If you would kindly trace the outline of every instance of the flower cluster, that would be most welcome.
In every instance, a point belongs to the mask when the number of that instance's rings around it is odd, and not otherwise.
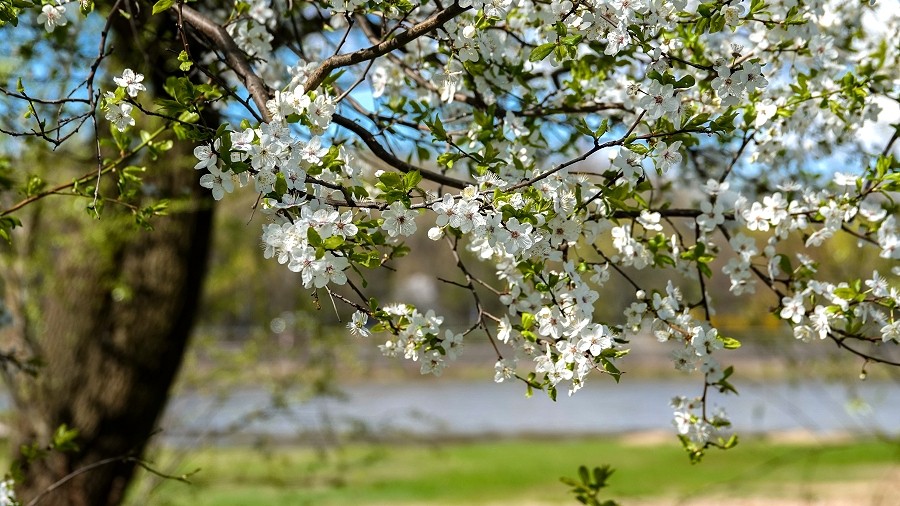
[[[470,334],[490,340],[499,355],[494,367],[495,381],[520,380],[555,397],[559,387],[575,393],[593,372],[619,378],[618,362],[631,340],[650,339],[670,348],[673,367],[702,378],[704,392],[732,393],[731,368],[720,365],[721,351],[740,346],[712,325],[716,300],[710,292],[721,276],[733,296],[767,292],[798,340],[851,339],[900,343],[897,281],[900,244],[892,195],[900,189],[897,160],[889,154],[896,137],[874,150],[855,139],[861,125],[883,118],[876,96],[889,96],[898,85],[896,29],[870,39],[845,33],[868,8],[847,10],[834,0],[812,6],[778,1],[752,4],[606,0],[552,2],[463,0],[451,7],[424,6],[407,14],[387,2],[335,1],[321,16],[328,30],[346,31],[342,46],[357,28],[374,43],[383,32],[346,23],[350,13],[374,16],[411,39],[397,51],[376,45],[349,55],[313,37],[303,40],[303,57],[282,58],[275,40],[281,21],[267,1],[255,1],[237,8],[226,29],[273,92],[263,98],[265,121],[211,134],[194,152],[201,182],[217,200],[245,185],[259,194],[268,223],[263,230],[264,253],[300,275],[304,287],[330,290],[406,254],[403,242],[428,222],[428,238],[451,249],[466,281],[450,283],[471,292],[477,318],[462,334],[441,328],[442,317],[406,304],[382,306],[354,286],[348,330],[355,335],[390,334],[380,350],[419,362],[423,373],[439,374]],[[692,455],[710,445],[727,447],[725,415],[707,415],[706,397],[675,400],[676,428]],[[855,279],[831,279],[820,271],[816,257],[846,234],[885,262]],[[142,89],[138,76],[128,71],[115,81],[122,91],[107,100],[108,117],[121,131],[133,123],[128,102]],[[624,311],[599,310],[613,275],[635,294]],[[807,169],[831,164],[838,151],[847,155],[853,174]],[[494,275],[479,279],[465,265],[472,258],[491,264]],[[322,79],[322,62],[333,55],[340,70]],[[659,283],[645,283],[638,271],[659,271]],[[355,160],[354,148],[374,155]]]
[[[136,73],[131,69],[125,69],[121,77],[116,77],[113,79],[118,88],[115,92],[111,91],[106,92],[105,96],[104,105],[106,112],[105,118],[113,124],[119,132],[123,132],[128,128],[135,125],[135,120],[132,116],[133,106],[126,101],[126,95],[132,100],[137,98],[140,92],[146,89],[142,82],[144,78],[143,74]]]
[[[745,62],[738,70],[728,65],[724,59],[719,59],[714,67],[717,77],[712,80],[711,85],[716,92],[724,108],[739,104],[744,94],[767,86],[768,82],[764,75],[758,62]],[[740,55],[741,48],[736,46],[733,53]]]
[[[230,147],[226,160],[220,160],[221,141],[217,139],[208,145],[202,145],[195,148],[194,154],[198,161],[194,168],[210,172],[201,178],[201,185],[211,189],[215,199],[220,200],[225,194],[234,191],[235,184],[243,186],[251,182],[256,191],[264,195],[273,193],[277,182],[282,179],[288,191],[284,196],[290,199],[306,192],[308,171],[321,165],[329,149],[322,146],[320,137],[314,136],[305,141],[297,136],[288,126],[288,118],[298,121],[301,116],[310,122],[311,131],[322,132],[330,123],[335,106],[325,97],[320,95],[312,101],[300,85],[292,92],[279,92],[266,104],[273,116],[273,122],[261,124],[258,128],[249,128],[229,134],[228,143]]]
[[[300,206],[300,213],[293,222],[283,219],[271,224],[265,225],[262,238],[265,258],[276,258],[280,264],[286,264],[289,270],[300,273],[303,285],[308,288],[314,287],[321,288],[330,283],[341,286],[347,282],[345,271],[349,266],[348,258],[336,250],[318,251],[315,245],[332,244],[336,247],[357,234],[358,228],[352,222],[352,214],[349,210],[342,214],[330,206],[321,204],[316,200],[312,200]],[[337,241],[330,241],[333,237]]]
[[[440,327],[443,322],[443,317],[438,316],[430,309],[424,315],[411,305],[405,304],[395,304],[384,307],[380,315],[387,323],[381,325],[387,325],[393,329],[394,336],[378,347],[385,356],[402,356],[407,359],[421,363],[420,373],[441,376],[447,360],[455,360],[463,350],[463,334],[457,333],[449,329],[445,329],[442,337]]]
[[[720,409],[711,418],[699,413],[705,404],[703,398],[694,398],[690,399],[679,396],[672,399],[671,406],[674,410],[674,424],[677,432],[688,450],[692,452],[692,458],[710,444],[726,447],[736,445],[736,440],[728,431],[731,425],[724,411]]]

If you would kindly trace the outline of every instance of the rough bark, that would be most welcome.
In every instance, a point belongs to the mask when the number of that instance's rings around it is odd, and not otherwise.
[[[59,217],[50,212],[51,206],[71,206],[70,199],[45,202],[34,247],[41,253],[22,260],[28,271],[19,279],[34,286],[19,286],[35,294],[37,325],[24,331],[28,347],[43,363],[34,379],[20,373],[10,376],[17,408],[13,447],[25,477],[16,487],[22,504],[39,496],[39,505],[103,506],[120,504],[136,467],[132,457],[139,457],[155,430],[188,341],[200,295],[210,239],[212,208],[209,193],[197,184],[198,173],[191,168],[190,145],[181,142],[161,160],[148,163],[147,186],[157,192],[153,198],[172,198],[171,215],[154,219],[152,232],[136,228],[127,210],[108,205],[100,221],[86,217]],[[147,74],[150,91],[159,90],[164,75],[162,62],[170,58],[161,44],[140,40],[150,34],[155,37],[172,25],[171,20],[147,19],[149,7],[141,18],[126,22],[118,18],[113,25],[121,43],[130,53],[119,51],[115,57],[137,57],[139,61],[130,66]],[[78,452],[50,452],[45,458],[27,460],[17,450],[23,445],[47,446],[55,430],[63,424],[78,431]],[[135,25],[142,28],[140,35],[130,31]],[[109,180],[106,194],[116,191]]]
[[[121,219],[105,217],[99,222],[84,219],[68,231],[69,237],[52,255],[52,264],[40,266],[44,280],[40,305],[40,326],[33,336],[43,365],[35,379],[19,374],[16,386],[19,402],[17,443],[46,445],[56,428],[63,424],[78,430],[79,451],[70,453],[52,452],[49,457],[24,464],[25,479],[20,488],[23,499],[33,497],[67,475],[102,460],[141,455],[167,399],[169,388],[181,363],[199,298],[210,236],[211,206],[200,206],[156,220],[154,231],[126,230],[130,226]],[[76,477],[43,498],[39,504],[103,505],[119,504],[135,464],[122,460],[97,467]],[[181,166],[154,180],[162,191],[177,192],[196,186],[195,175],[189,166]]]

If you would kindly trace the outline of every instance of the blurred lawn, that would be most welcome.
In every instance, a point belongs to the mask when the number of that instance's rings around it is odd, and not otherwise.
[[[377,505],[402,504],[478,505],[493,504],[578,504],[558,478],[576,475],[579,464],[594,466],[609,463],[616,469],[605,497],[619,500],[656,498],[695,499],[714,497],[789,496],[816,497],[824,489],[858,490],[870,495],[856,503],[871,503],[872,492],[885,487],[895,487],[900,474],[900,442],[868,441],[819,445],[778,443],[759,441],[743,443],[731,451],[710,453],[701,464],[691,466],[685,453],[675,444],[632,445],[615,439],[554,440],[508,440],[492,442],[389,446],[356,444],[321,453],[307,448],[220,448],[191,451],[182,455],[164,450],[156,457],[157,467],[164,472],[183,473],[200,468],[190,484],[150,479],[143,473],[143,482],[133,490],[131,504],[211,506],[252,505]]]

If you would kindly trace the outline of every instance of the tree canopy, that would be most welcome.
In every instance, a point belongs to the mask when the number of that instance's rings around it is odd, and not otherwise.
[[[1,0],[0,19],[22,58],[50,47],[69,63],[65,76],[48,69],[56,93],[31,69],[2,91],[8,116],[0,127],[8,135],[41,139],[55,147],[85,136],[95,140],[96,169],[73,181],[26,180],[24,199],[7,207],[0,223],[4,237],[18,224],[15,212],[48,194],[73,193],[84,196],[89,211],[103,218],[102,179],[113,179],[124,189],[114,200],[124,204],[145,189],[141,174],[164,160],[174,138],[193,143],[197,182],[219,200],[241,190],[259,195],[253,219],[261,224],[263,251],[347,320],[349,333],[377,340],[384,354],[419,362],[423,374],[439,374],[459,354],[466,339],[488,339],[496,352],[495,381],[521,381],[525,389],[573,394],[589,381],[619,380],[621,359],[634,339],[654,339],[671,350],[673,366],[698,377],[698,391],[673,400],[675,430],[692,457],[736,444],[726,413],[713,409],[713,395],[734,393],[727,353],[741,344],[716,330],[716,302],[726,297],[766,297],[798,341],[828,341],[867,363],[900,364],[891,352],[900,341],[900,244],[895,197],[900,187],[896,143],[900,130],[900,25],[895,2],[797,1],[525,0],[268,2],[173,1],[47,2]],[[473,320],[462,333],[448,328],[433,310],[369,296],[366,274],[418,253],[403,241],[420,233],[451,251],[459,273],[443,285],[471,298]],[[172,56],[164,69],[142,67],[141,47],[111,46],[106,39],[111,19],[148,11],[167,20],[157,42]],[[851,275],[835,279],[819,267],[841,235],[878,254],[879,264],[847,266]],[[132,208],[136,222],[150,227],[166,201]],[[148,99],[144,74],[163,71],[168,75],[154,99]],[[625,300],[626,311],[609,318],[595,315],[597,306]],[[603,289],[612,276],[625,280],[633,289],[625,293]],[[133,167],[129,159],[148,151],[156,161]],[[201,110],[218,110],[222,124],[207,124]],[[110,54],[128,55],[128,68],[109,65]],[[489,263],[496,275],[478,276],[473,262]],[[714,282],[726,279],[727,293],[713,293]]]

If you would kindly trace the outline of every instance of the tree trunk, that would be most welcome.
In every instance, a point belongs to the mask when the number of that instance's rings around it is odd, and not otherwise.
[[[40,304],[41,322],[33,338],[43,365],[34,379],[18,373],[15,387],[19,403],[17,444],[46,446],[55,430],[63,424],[78,431],[78,451],[69,453],[56,452],[28,463],[21,459],[25,478],[18,490],[24,500],[35,497],[66,476],[92,465],[99,466],[76,476],[40,500],[42,505],[112,505],[120,502],[135,465],[124,457],[141,455],[167,400],[169,388],[180,365],[198,304],[210,237],[212,206],[206,205],[154,220],[155,231],[129,230],[126,216],[105,216],[99,221],[85,219],[73,226],[63,247],[53,253],[52,263],[37,262],[44,279]],[[184,165],[152,179],[160,190],[173,194],[198,188],[195,172]],[[120,459],[103,465],[97,464],[108,459]],[[193,202],[206,202],[197,195]]]
[[[51,197],[42,211],[41,224],[31,258],[20,259],[29,270],[20,279],[36,281],[36,285],[18,287],[36,293],[37,324],[31,329],[22,329],[22,337],[43,364],[34,378],[18,372],[9,376],[17,409],[13,450],[22,469],[22,480],[16,487],[22,504],[40,496],[39,505],[99,506],[120,504],[135,469],[134,457],[141,456],[165,406],[171,384],[181,363],[199,302],[209,246],[212,218],[212,198],[198,183],[199,174],[192,169],[191,144],[177,141],[174,149],[155,162],[148,161],[144,189],[157,192],[151,197],[172,199],[170,215],[153,219],[154,231],[139,230],[128,211],[108,204],[99,222],[86,216],[63,218],[49,216],[51,208],[71,206],[71,200]],[[170,58],[162,44],[145,37],[161,37],[174,23],[160,15],[150,20],[148,9],[134,9],[131,22],[115,15],[113,26],[123,50],[113,55],[119,59],[137,56],[140,61],[124,64],[148,75],[148,93],[160,90],[165,74],[162,63]],[[63,424],[78,431],[77,452],[52,451],[38,459],[26,459],[20,445],[46,448],[55,431]],[[106,195],[116,192],[111,180]],[[142,27],[139,35],[130,31],[134,26]]]

